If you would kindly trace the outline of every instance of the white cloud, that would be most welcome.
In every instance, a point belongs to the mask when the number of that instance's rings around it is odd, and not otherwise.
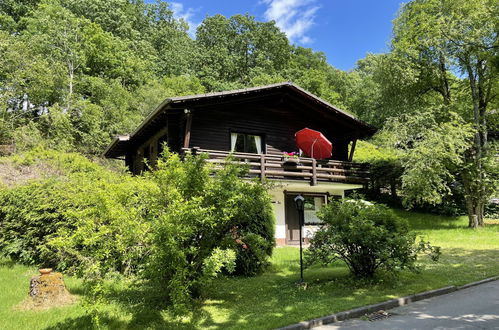
[[[315,14],[320,7],[314,4],[316,0],[263,0],[262,2],[268,6],[268,7],[264,14],[265,18],[269,20],[274,20],[279,28],[286,33],[287,37],[293,42],[297,41],[303,44],[309,43],[313,41],[306,33],[314,24]]]
[[[178,2],[170,2],[170,6],[173,12],[173,16],[177,19],[183,19],[189,26],[189,35],[194,38],[195,36],[196,30],[200,23],[193,20],[194,14],[195,16],[196,9],[190,7],[186,9],[185,9],[183,4]]]

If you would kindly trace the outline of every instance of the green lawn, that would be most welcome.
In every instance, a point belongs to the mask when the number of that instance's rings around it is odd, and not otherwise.
[[[299,272],[298,256],[299,250],[295,248],[276,248],[272,269],[260,276],[252,278],[218,278],[203,293],[204,298],[190,316],[181,321],[173,320],[152,293],[148,293],[139,286],[125,285],[121,282],[113,284],[114,289],[109,298],[112,302],[103,307],[95,307],[102,322],[107,328],[132,329],[196,328],[263,329],[273,328],[328,314],[448,285],[459,285],[499,274],[499,221],[491,221],[486,228],[473,231],[466,228],[466,217],[446,217],[398,211],[399,215],[407,218],[415,230],[433,243],[442,247],[442,258],[437,264],[422,257],[424,268],[420,274],[404,273],[396,280],[389,276],[375,284],[353,282],[348,274],[346,267],[340,264],[330,268],[313,268],[305,271],[305,278],[308,283],[306,291],[295,286]],[[28,289],[29,278],[36,273],[36,269],[3,262],[0,266],[0,329],[59,329],[90,328],[90,319],[81,303],[72,306],[37,312],[18,311],[11,308],[24,298]],[[83,295],[82,282],[68,277],[66,281],[70,292]]]

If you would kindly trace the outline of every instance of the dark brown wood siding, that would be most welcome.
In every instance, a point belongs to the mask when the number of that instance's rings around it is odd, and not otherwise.
[[[265,148],[267,153],[277,153],[297,151],[294,139],[294,135],[297,131],[306,127],[320,131],[333,143],[333,159],[342,160],[347,160],[348,146],[349,140],[345,138],[345,127],[339,123],[335,123],[330,120],[324,120],[311,109],[291,109],[292,105],[280,104],[270,106],[253,102],[252,104],[239,104],[235,106],[224,106],[196,109],[192,109],[192,127],[190,147],[199,147],[203,149],[208,149],[230,151],[230,132],[238,132],[262,135]]]

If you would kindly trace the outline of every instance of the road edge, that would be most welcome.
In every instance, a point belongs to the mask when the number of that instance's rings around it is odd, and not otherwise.
[[[277,329],[275,330],[297,330],[310,329],[319,326],[354,318],[358,318],[370,313],[371,313],[381,310],[386,310],[401,306],[403,306],[413,302],[438,296],[461,290],[497,280],[499,280],[499,276],[496,276],[473,282],[460,286],[454,286],[454,285],[427,291],[399,298],[389,300],[379,303],[365,306],[321,317],[306,321],[304,321]]]

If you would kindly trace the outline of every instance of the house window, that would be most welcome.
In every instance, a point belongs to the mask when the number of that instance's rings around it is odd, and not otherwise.
[[[322,219],[321,221],[317,216],[317,211],[319,211],[320,210],[324,203],[324,197],[322,196],[305,196],[304,213],[304,220],[305,224],[317,224],[322,223]]]
[[[231,152],[258,153],[262,153],[262,140],[261,136],[257,135],[253,135],[241,133],[231,133]]]

